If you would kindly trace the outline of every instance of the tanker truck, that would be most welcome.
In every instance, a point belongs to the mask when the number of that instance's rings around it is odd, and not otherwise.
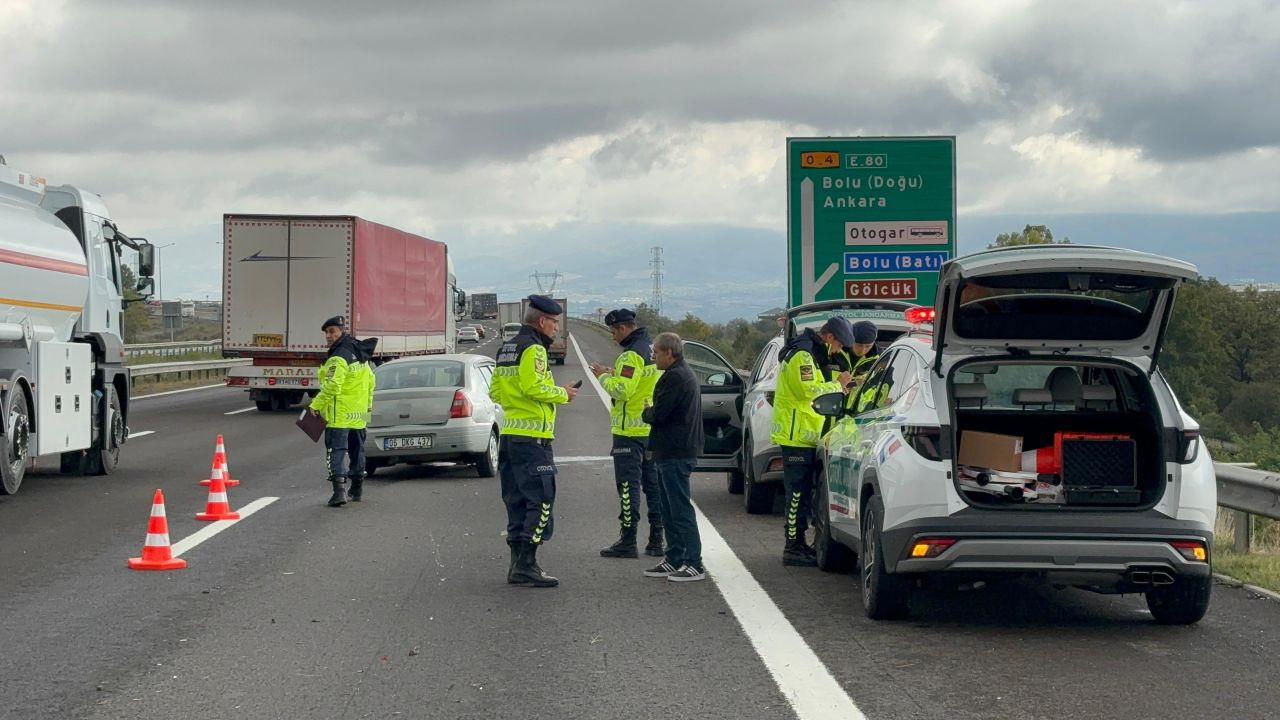
[[[139,293],[150,295],[155,251],[148,241],[128,237],[115,225],[99,195],[69,185],[49,186],[43,178],[10,169],[0,157],[0,493],[14,494],[37,458],[58,458],[62,473],[105,475],[115,471],[127,434],[131,379],[124,364],[121,255],[126,247],[138,252]]]

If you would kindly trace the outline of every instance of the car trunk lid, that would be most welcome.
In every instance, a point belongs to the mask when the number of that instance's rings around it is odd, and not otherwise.
[[[932,345],[936,355],[935,368],[940,372],[946,355],[1073,355],[1132,358],[1142,361],[1148,371],[1154,371],[1178,283],[1197,276],[1196,266],[1179,260],[1123,249],[1085,246],[1055,245],[998,249],[952,260],[942,267],[936,303],[937,315]]]

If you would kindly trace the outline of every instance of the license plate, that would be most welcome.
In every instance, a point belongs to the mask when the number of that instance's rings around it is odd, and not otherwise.
[[[432,436],[413,436],[409,437],[400,437],[384,438],[384,450],[409,449],[423,449],[432,447]]]
[[[308,385],[308,380],[301,378],[275,378],[275,385],[294,386],[301,386]]]

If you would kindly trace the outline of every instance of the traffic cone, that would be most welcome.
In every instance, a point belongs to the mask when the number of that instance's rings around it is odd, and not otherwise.
[[[230,473],[222,435],[218,435],[212,463],[213,468],[222,467],[222,476],[226,487],[234,487],[240,484],[239,480],[232,479]],[[211,472],[210,478],[205,480],[200,481],[200,485],[210,487],[213,473]]]
[[[1023,452],[1021,458],[1021,469],[1025,471],[1036,472],[1040,474],[1056,474],[1061,473],[1061,458],[1056,445]]]
[[[128,568],[138,570],[167,570],[184,568],[188,565],[184,559],[172,557],[163,495],[161,490],[157,489],[153,498],[147,534],[140,558],[128,558]]]
[[[214,474],[212,478],[205,512],[196,514],[195,519],[205,521],[232,520],[240,520],[240,514],[230,510],[225,484],[222,477],[222,470],[220,466],[214,468]]]

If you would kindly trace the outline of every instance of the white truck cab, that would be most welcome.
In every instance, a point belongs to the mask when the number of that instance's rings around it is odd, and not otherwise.
[[[68,185],[48,186],[44,178],[8,168],[0,159],[0,493],[15,493],[36,457],[59,455],[61,471],[107,475],[115,469],[127,432],[130,382],[124,359],[122,324],[124,299],[120,258],[125,246],[139,253],[139,293],[150,295],[155,252],[148,241],[130,238],[116,227],[99,195]]]

